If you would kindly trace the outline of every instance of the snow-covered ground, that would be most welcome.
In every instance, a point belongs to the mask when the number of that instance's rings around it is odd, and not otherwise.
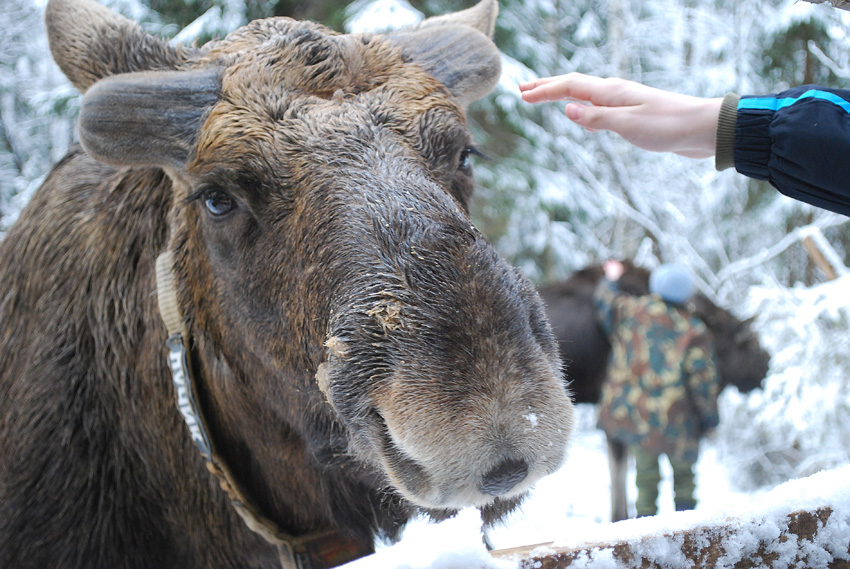
[[[578,424],[567,462],[557,473],[540,481],[520,511],[513,514],[503,527],[494,528],[490,533],[491,540],[496,547],[501,549],[543,542],[557,541],[570,536],[579,535],[591,525],[606,524],[610,521],[609,476],[605,440],[603,432],[595,428],[595,408],[581,404],[578,408]],[[716,460],[716,452],[709,441],[703,443],[700,460],[697,467],[697,487],[698,509],[708,506],[714,507],[736,503],[744,495],[731,489],[725,470]],[[670,465],[662,460],[662,483],[659,501],[659,514],[664,515],[674,512]],[[630,509],[637,491],[634,485],[634,467],[631,463],[627,486]]]
[[[711,523],[731,515],[744,515],[760,512],[767,516],[767,524],[771,526],[770,515],[781,517],[795,509],[821,506],[826,495],[850,508],[850,467],[845,467],[838,473],[825,473],[825,477],[806,486],[804,481],[793,482],[772,492],[743,493],[732,490],[727,472],[719,461],[711,441],[705,441],[697,468],[697,493],[699,504],[694,512],[674,512],[669,468],[662,468],[663,479],[658,516],[614,524],[609,523],[609,479],[604,437],[594,426],[595,410],[583,404],[578,410],[578,424],[568,460],[560,471],[540,481],[519,512],[514,513],[502,526],[492,529],[489,534],[492,542],[499,549],[553,542],[557,545],[570,546],[602,540],[620,539]],[[463,510],[456,518],[439,524],[417,521],[409,525],[400,543],[379,548],[377,554],[346,565],[346,569],[467,569],[471,568],[516,569],[516,562],[492,559],[479,539],[480,518],[476,509]],[[838,519],[840,539],[850,539],[850,532],[845,519]],[[635,495],[633,467],[628,489],[631,504]]]

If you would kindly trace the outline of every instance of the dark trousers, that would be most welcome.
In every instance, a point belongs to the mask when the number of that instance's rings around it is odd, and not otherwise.
[[[636,502],[637,517],[657,514],[657,501],[659,493],[659,484],[661,480],[659,461],[661,455],[645,451],[639,447],[632,447],[632,451],[635,457],[636,467],[636,484],[638,491]],[[673,485],[675,506],[677,511],[693,509],[696,504],[694,496],[695,488],[694,473],[693,469],[696,461],[692,461],[668,455],[673,471]]]

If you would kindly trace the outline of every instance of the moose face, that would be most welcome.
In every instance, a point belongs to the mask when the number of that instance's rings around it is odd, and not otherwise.
[[[723,387],[733,385],[744,394],[760,387],[769,370],[770,356],[761,346],[758,334],[751,329],[752,318],[742,321],[736,319],[731,313],[715,305],[702,295],[696,295],[693,300],[696,314],[704,321],[712,332],[718,357],[717,364]]]
[[[498,75],[498,52],[483,33],[444,17],[419,29],[388,36],[338,36],[316,25],[277,19],[254,22],[169,70],[120,74],[95,83],[85,96],[80,121],[81,140],[90,154],[112,164],[162,167],[174,183],[174,200],[169,220],[181,309],[193,335],[215,425],[232,444],[255,448],[251,456],[275,453],[275,439],[298,440],[313,461],[351,457],[367,475],[419,507],[437,511],[477,505],[497,514],[512,506],[538,478],[555,470],[564,458],[573,409],[562,383],[557,348],[533,285],[502,261],[468,219],[467,204],[474,185],[469,158],[475,151],[465,123],[463,105],[489,91]]]

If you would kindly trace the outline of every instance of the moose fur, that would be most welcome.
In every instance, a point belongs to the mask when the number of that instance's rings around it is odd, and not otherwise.
[[[534,286],[503,261],[471,223],[466,210],[473,186],[469,157],[475,150],[465,123],[464,106],[487,93],[499,78],[499,53],[490,39],[497,10],[495,0],[391,34],[339,35],[319,25],[282,18],[256,21],[203,48],[173,46],[142,31],[136,24],[89,0],[51,0],[45,12],[52,53],[63,71],[83,94],[79,125],[81,144],[55,166],[0,246],[0,567],[34,567],[276,567],[277,552],[242,523],[197,451],[175,403],[162,323],[156,301],[155,258],[169,250],[201,408],[214,444],[248,498],[283,531],[297,535],[336,529],[369,546],[376,535],[395,538],[409,517],[423,511],[439,519],[466,505],[479,507],[489,522],[511,510],[535,481],[561,466],[573,417],[555,340]]]
[[[592,297],[596,287],[605,274],[601,265],[592,265],[574,273],[564,281],[546,284],[540,287],[539,291],[547,307],[547,313],[558,341],[566,375],[576,403],[597,403],[601,396],[601,387],[606,375],[610,345],[596,318]],[[758,337],[750,328],[750,321],[742,321],[698,292],[690,301],[692,310],[706,325],[714,339],[717,366],[722,388],[732,385],[744,394],[760,386],[768,371],[769,355],[760,345]],[[611,470],[612,520],[626,519],[626,479],[627,455],[625,446],[613,441],[608,441],[609,463]],[[619,290],[629,294],[640,295],[649,294],[649,271],[626,261],[627,270],[618,281]]]

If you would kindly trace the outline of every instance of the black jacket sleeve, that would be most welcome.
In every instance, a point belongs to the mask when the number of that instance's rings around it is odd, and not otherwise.
[[[738,172],[756,179],[767,180],[783,194],[819,207],[850,216],[850,91],[806,85],[768,96],[747,96],[739,98],[733,94],[727,95],[722,106],[718,123],[716,164],[719,170],[733,165]]]

